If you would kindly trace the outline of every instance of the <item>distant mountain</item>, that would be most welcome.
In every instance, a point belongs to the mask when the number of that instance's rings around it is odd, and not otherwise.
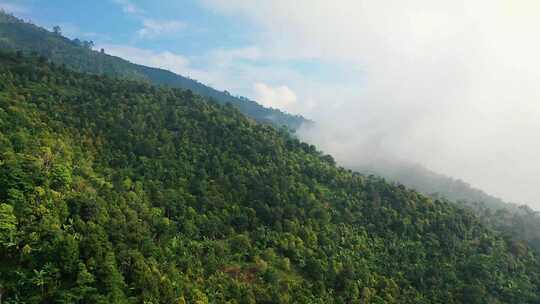
[[[413,188],[427,195],[437,198],[444,198],[451,201],[458,202],[462,201],[468,203],[483,203],[488,207],[492,209],[507,209],[515,211],[519,210],[518,205],[506,202],[498,198],[488,194],[481,190],[473,187],[469,184],[459,179],[455,179],[433,171],[419,164],[402,161],[377,161],[371,164],[353,168],[359,171],[368,174],[373,174],[381,176],[391,181],[398,182],[410,188]]]
[[[45,29],[17,18],[0,10],[0,49],[11,50],[15,51],[20,50],[28,53],[33,52],[45,57],[58,64],[63,64],[77,71],[98,74],[103,74],[135,80],[147,81],[153,84],[192,90],[196,94],[210,98],[219,103],[223,104],[230,103],[236,107],[243,113],[259,122],[272,124],[278,127],[285,126],[291,130],[296,130],[303,124],[312,122],[300,116],[288,114],[277,109],[267,108],[252,100],[242,97],[233,96],[226,92],[219,91],[190,78],[184,77],[163,69],[155,68],[134,64],[121,58],[109,55],[99,51],[92,50],[93,43],[89,41],[71,40],[62,36],[60,32],[51,32]]]
[[[366,174],[371,174],[383,177],[389,181],[402,184],[410,188],[415,189],[435,199],[450,201],[471,210],[482,220],[484,224],[508,238],[526,242],[540,255],[540,213],[533,210],[527,206],[506,202],[483,191],[475,188],[460,179],[455,179],[432,171],[418,164],[395,161],[377,161],[368,165],[358,166],[353,169]]]

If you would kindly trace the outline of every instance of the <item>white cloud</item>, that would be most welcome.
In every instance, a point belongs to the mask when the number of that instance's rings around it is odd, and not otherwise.
[[[174,20],[165,20],[147,19],[143,19],[143,28],[137,31],[137,35],[141,38],[146,39],[152,39],[160,36],[173,34],[179,31],[184,29],[187,25],[183,22]]]
[[[266,84],[262,83],[257,83],[253,86],[256,93],[256,100],[261,104],[267,107],[276,108],[285,110],[290,111],[294,111],[294,108],[297,101],[297,96],[289,87],[285,86],[272,87]]]
[[[132,3],[131,1],[127,0],[113,0],[113,2],[114,2],[122,7],[123,12],[127,14],[137,15],[138,14],[142,14],[144,11]]]
[[[141,39],[154,39],[159,37],[176,33],[186,28],[187,24],[184,22],[177,20],[166,20],[146,17],[147,13],[145,11],[134,4],[129,0],[113,0],[113,2],[121,6],[124,13],[132,16],[141,21],[142,27],[138,30],[136,32],[137,37]]]
[[[282,66],[266,65],[268,66],[252,64],[260,57],[261,50],[257,47],[253,46],[235,49],[215,49],[197,56],[187,57],[168,51],[157,51],[139,48],[127,45],[109,44],[97,44],[94,49],[104,49],[106,53],[126,59],[134,63],[165,69],[197,80],[219,90],[226,90],[238,95],[253,97],[264,105],[296,113],[310,108],[313,98],[309,96],[299,101],[289,85],[271,86],[265,83],[280,83],[283,79],[287,79],[287,83],[306,90],[305,86],[310,84],[310,80],[292,69]],[[344,91],[345,87],[338,90]]]
[[[182,75],[189,76],[192,71],[189,67],[189,60],[185,57],[168,51],[160,52],[123,45],[107,44],[98,45],[94,48],[99,49],[103,48],[108,54],[123,58],[134,63],[170,70],[171,71]]]
[[[212,63],[221,66],[226,66],[232,64],[237,60],[245,60],[252,61],[256,60],[261,59],[261,52],[259,48],[255,46],[246,47],[231,49],[218,49],[212,50],[206,55]]]
[[[536,159],[540,152],[540,88],[537,83],[540,76],[540,40],[536,39],[540,21],[540,3],[536,0],[356,0],[352,1],[298,0],[249,1],[235,0],[202,0],[209,9],[249,21],[256,32],[252,42],[265,52],[261,56],[276,59],[314,59],[329,63],[345,64],[363,71],[366,82],[331,93],[337,86],[314,82],[300,90],[285,76],[281,79],[298,94],[299,103],[307,97],[313,99],[311,115],[321,127],[308,137],[339,158],[342,163],[351,164],[372,154],[386,154],[425,164],[435,170],[464,179],[494,194],[512,200],[540,204],[540,162]]]
[[[183,76],[189,77],[220,90],[226,90],[237,93],[240,89],[235,85],[244,82],[246,73],[239,73],[243,76],[237,77],[235,73],[230,70],[230,65],[223,66],[219,64],[220,60],[216,59],[215,52],[211,50],[209,53],[194,57],[189,58],[169,51],[158,51],[147,49],[139,48],[127,45],[109,44],[104,44],[95,46],[95,49],[104,49],[106,53],[126,59],[134,63],[168,70]],[[236,68],[243,69],[243,65],[237,65]],[[193,68],[194,62],[199,68]],[[225,50],[215,50],[220,53]]]

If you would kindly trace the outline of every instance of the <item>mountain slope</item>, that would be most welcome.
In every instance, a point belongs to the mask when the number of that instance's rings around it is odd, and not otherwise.
[[[200,83],[195,80],[178,75],[166,70],[133,64],[123,59],[92,50],[89,43],[65,38],[59,34],[53,33],[0,11],[0,49],[15,51],[20,50],[27,52],[34,52],[60,64],[64,64],[77,71],[121,77],[131,79],[148,81],[157,85],[162,85],[191,90],[195,93],[212,99],[222,104],[231,103],[246,115],[260,122],[273,124],[278,127],[284,125],[292,130],[298,129],[303,123],[312,123],[300,116],[288,114],[276,109],[266,108],[251,100],[241,97],[235,97],[226,92],[219,91]]]
[[[471,210],[481,219],[484,224],[509,238],[519,241],[525,241],[540,255],[540,213],[534,211],[526,205],[519,205],[505,202],[482,191],[474,188],[465,182],[433,172],[420,165],[401,162],[379,162],[353,168],[358,171],[367,174],[374,174],[385,178],[392,182],[397,182],[421,192],[435,199],[448,200],[458,204],[458,205]]]
[[[104,76],[79,74],[40,59],[0,53],[0,293],[8,303],[454,303],[539,303],[540,267],[536,256],[522,243],[505,240],[484,227],[472,213],[372,177],[364,177],[335,166],[333,160],[282,131],[250,121],[232,107],[209,103],[188,91],[150,86],[144,83],[112,79]]]
[[[38,53],[58,63],[62,63],[78,71],[115,76],[120,76],[126,78],[147,81],[158,84],[187,89],[217,101],[222,104],[229,103],[233,104],[245,114],[261,122],[269,122],[277,126],[285,125],[294,130],[304,123],[312,123],[299,116],[293,116],[273,110],[264,108],[252,101],[210,88],[194,80],[180,76],[168,71],[134,64],[120,58],[100,53],[83,46],[81,42],[76,42],[31,24],[4,13],[0,13],[0,49],[21,50]],[[381,163],[373,164],[369,167],[352,168],[361,172],[376,174],[418,190],[428,195],[437,195],[452,201],[464,201],[469,205],[480,202],[493,209],[509,209],[513,211],[518,211],[517,206],[508,204],[497,198],[488,195],[458,180],[454,180],[430,171],[419,166],[394,162],[390,165]]]
[[[471,205],[475,203],[484,203],[486,206],[495,210],[500,209],[508,209],[514,211],[518,211],[518,205],[507,203],[500,199],[490,195],[481,190],[475,188],[461,180],[452,178],[432,171],[420,165],[410,163],[395,161],[388,161],[384,162],[374,162],[368,166],[359,167],[355,169],[361,172],[365,172],[368,174],[375,174],[383,177],[389,180],[401,183],[406,186],[413,188],[427,195],[444,198],[456,202],[463,201],[467,204]]]

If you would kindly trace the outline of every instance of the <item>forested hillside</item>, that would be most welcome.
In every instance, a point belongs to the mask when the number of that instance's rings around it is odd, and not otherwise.
[[[418,164],[396,161],[376,162],[369,165],[356,168],[359,171],[378,175],[403,184],[431,196],[438,197],[442,197],[452,201],[464,201],[471,204],[480,202],[484,203],[487,207],[494,209],[508,209],[512,211],[518,211],[518,205],[511,204],[490,195],[481,190],[473,188],[471,185],[461,180],[452,178],[432,171]]]
[[[421,192],[435,199],[448,200],[473,211],[482,221],[487,226],[516,241],[526,241],[540,255],[540,213],[533,210],[528,206],[509,203],[488,194],[462,181],[433,172],[420,165],[394,161],[395,162],[375,162],[369,166],[355,167],[357,171],[367,174],[374,174],[383,177],[392,182],[397,182]]]
[[[226,92],[218,91],[195,80],[181,76],[166,70],[148,67],[131,63],[121,58],[108,55],[104,53],[92,50],[93,43],[89,41],[71,40],[61,35],[60,29],[55,33],[19,19],[4,12],[0,11],[0,49],[15,51],[20,50],[28,53],[33,52],[46,57],[56,63],[63,64],[77,71],[99,74],[103,74],[135,80],[142,80],[158,85],[164,85],[177,88],[188,89],[203,96],[211,98],[221,104],[230,103],[246,115],[260,122],[273,124],[278,127],[284,125],[294,131],[304,123],[312,123],[300,116],[288,114],[276,109],[266,108],[255,102],[246,98],[233,96]]]
[[[154,87],[146,83],[114,79],[100,75],[78,74],[58,65],[47,64],[47,59],[12,54],[0,54],[0,295],[5,303],[538,303],[540,299],[540,266],[537,258],[524,243],[502,238],[485,228],[471,212],[372,177],[365,177],[337,167],[331,158],[280,130],[248,120],[232,106],[213,104],[187,90]]]

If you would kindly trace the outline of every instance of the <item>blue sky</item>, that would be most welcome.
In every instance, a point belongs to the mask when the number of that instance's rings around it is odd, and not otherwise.
[[[155,1],[116,1],[112,0],[86,1],[54,0],[54,1],[22,0],[15,2],[27,11],[24,15],[30,18],[37,23],[49,27],[55,24],[64,24],[67,30],[66,34],[84,36],[91,33],[88,37],[92,38],[94,33],[101,34],[100,42],[112,42],[118,44],[127,44],[139,47],[160,50],[172,50],[185,55],[194,55],[212,48],[232,48],[249,43],[242,26],[232,18],[222,17],[203,8],[194,1],[189,0],[177,1],[168,1],[155,5]],[[146,19],[162,23],[169,22],[178,22],[184,26],[161,33],[156,33],[154,37],[141,38],[137,33],[143,26]]]
[[[336,158],[340,163],[352,166],[378,158],[402,159],[423,164],[435,171],[460,178],[482,189],[511,201],[531,203],[540,209],[540,160],[540,142],[537,137],[540,132],[540,86],[540,40],[536,39],[540,25],[540,0],[333,0],[95,0],[91,1],[59,0],[0,0],[0,7],[50,29],[54,25],[60,25],[65,35],[93,41],[107,52],[141,64],[165,68],[234,94],[249,97],[264,105],[303,115],[317,121],[317,128],[299,134]]]
[[[310,102],[299,102],[300,99],[307,100],[314,94],[306,84],[313,86],[335,84],[339,86],[360,79],[360,73],[352,74],[350,68],[326,62],[317,58],[302,57],[294,58],[282,58],[267,55],[257,41],[261,28],[245,18],[230,15],[213,9],[204,1],[192,0],[170,1],[125,0],[76,1],[68,0],[45,1],[41,0],[25,0],[11,1],[0,1],[0,5],[13,10],[15,14],[49,29],[56,25],[61,26],[64,36],[94,41],[97,49],[103,47],[108,53],[119,56],[138,63],[165,68],[234,94],[246,96],[258,100],[263,104],[291,112],[310,116]]]

